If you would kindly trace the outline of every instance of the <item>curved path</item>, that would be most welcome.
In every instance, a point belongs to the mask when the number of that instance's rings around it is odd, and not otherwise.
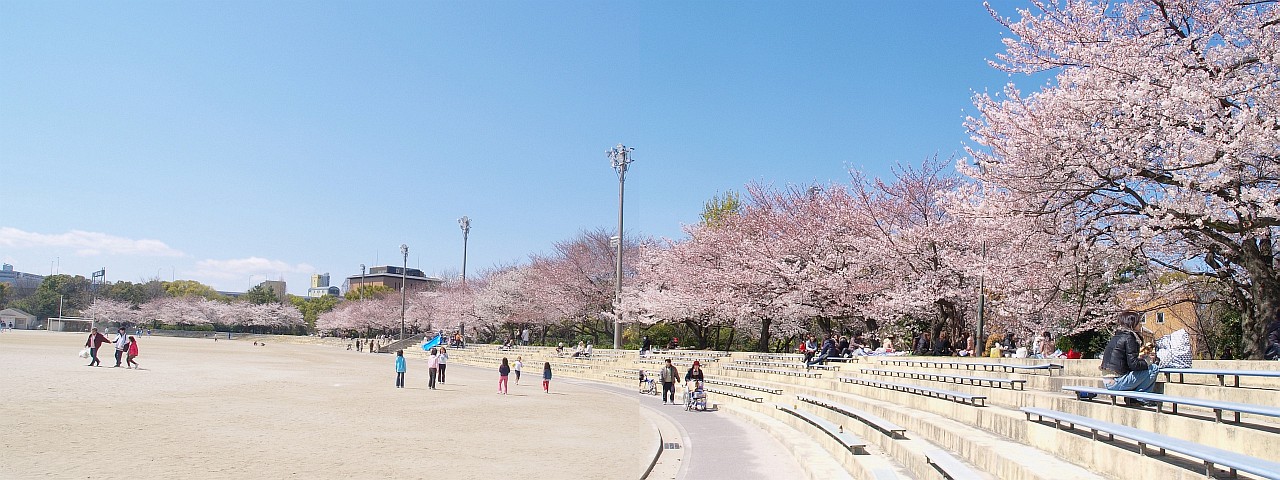
[[[638,394],[635,390],[588,380],[566,379],[566,383],[592,387],[636,399],[642,407],[658,414],[678,426],[682,437],[678,441],[664,438],[667,448],[664,457],[672,450],[680,448],[682,460],[674,479],[712,479],[716,478],[759,479],[794,478],[802,471],[791,450],[760,428],[725,412],[686,412],[681,404],[662,404],[660,396]],[[650,478],[672,478],[658,476],[656,471]]]

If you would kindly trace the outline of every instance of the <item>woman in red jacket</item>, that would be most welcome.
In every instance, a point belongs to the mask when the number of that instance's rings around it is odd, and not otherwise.
[[[88,366],[100,366],[100,361],[97,356],[98,348],[104,343],[108,343],[109,339],[100,333],[96,327],[92,329],[92,330],[84,346],[90,348],[90,354],[92,359]]]
[[[134,336],[129,336],[129,344],[127,352],[127,368],[140,368],[139,364],[135,360],[139,353],[137,342]]]

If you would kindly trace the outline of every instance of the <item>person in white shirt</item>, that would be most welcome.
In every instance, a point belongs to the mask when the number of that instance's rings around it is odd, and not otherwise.
[[[121,366],[122,358],[123,354],[128,350],[129,340],[124,327],[118,328],[117,337],[114,342],[115,346],[115,357],[116,363],[113,368]]]
[[[438,377],[437,379],[438,383],[445,383],[445,375],[446,363],[448,359],[448,355],[444,346],[439,347],[439,352],[437,360],[438,364]]]

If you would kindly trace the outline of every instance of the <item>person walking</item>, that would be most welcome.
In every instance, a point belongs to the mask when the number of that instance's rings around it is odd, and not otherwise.
[[[429,389],[436,389],[436,383],[439,367],[439,354],[436,348],[431,348],[428,359],[429,363]]]
[[[125,327],[118,327],[117,337],[115,341],[115,357],[116,363],[112,368],[120,367],[123,360],[123,356],[128,349],[129,342],[129,338],[125,333]]]
[[[88,355],[94,359],[89,361],[88,362],[88,366],[102,366],[102,361],[97,359],[97,348],[111,341],[106,336],[100,332],[97,332],[97,326],[94,327],[92,332],[88,333],[88,339],[84,341],[84,346],[88,347]]]
[[[660,373],[660,377],[663,387],[663,391],[662,396],[663,400],[663,404],[668,404],[668,397],[671,403],[675,403],[675,381],[679,378],[679,374],[676,368],[672,363],[670,359],[666,359],[665,364]]]
[[[523,367],[522,356],[518,356],[516,360],[513,365],[513,371],[515,375],[516,379],[516,383],[518,386],[521,378],[521,372]]]
[[[396,388],[404,388],[404,379],[407,368],[406,360],[403,355],[403,350],[398,350],[395,361],[396,379]]]
[[[439,347],[438,364],[438,383],[445,383],[445,375],[446,363],[448,359],[448,355],[445,347]]]
[[[542,387],[543,387],[545,393],[549,394],[549,383],[552,378],[552,370],[549,362],[544,362],[543,377]]]
[[[127,368],[139,368],[139,364],[135,359],[139,354],[139,350],[135,336],[128,336],[127,359]]]
[[[507,387],[508,377],[511,371],[510,366],[506,357],[502,357],[501,364],[498,370],[500,377],[498,385],[498,393],[503,395],[507,394]]]

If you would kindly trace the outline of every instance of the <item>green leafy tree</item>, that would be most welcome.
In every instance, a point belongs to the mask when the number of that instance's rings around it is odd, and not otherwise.
[[[346,300],[372,299],[381,298],[388,294],[397,292],[397,290],[388,286],[382,285],[369,285],[362,287],[357,287],[352,289],[345,294]]]
[[[252,288],[244,294],[241,298],[253,304],[257,304],[280,303],[274,291],[270,288],[264,285],[259,285]]]
[[[170,282],[161,282],[166,295],[170,297],[201,297],[209,299],[216,299],[222,296],[216,290],[209,286],[193,280],[178,280]],[[274,295],[271,296],[274,300]]]
[[[90,281],[83,276],[53,275],[45,278],[34,294],[13,303],[15,307],[41,318],[58,317],[60,302],[63,315],[74,315],[88,306],[91,300]]]
[[[108,299],[127,303],[135,307],[157,298],[163,295],[163,290],[150,288],[150,283],[134,283],[126,281],[120,281],[98,287],[96,294],[96,298],[101,299]]]
[[[11,295],[11,286],[7,283],[0,283],[0,309],[6,308],[8,300]]]
[[[742,204],[737,193],[731,191],[723,194],[714,196],[704,204],[704,208],[701,216],[703,224],[709,226],[720,226],[729,218],[736,216],[741,212]]]
[[[309,329],[314,329],[316,320],[319,315],[333,310],[341,300],[339,297],[330,296],[326,295],[321,297],[312,298],[289,295],[288,298],[289,302],[302,313]]]

